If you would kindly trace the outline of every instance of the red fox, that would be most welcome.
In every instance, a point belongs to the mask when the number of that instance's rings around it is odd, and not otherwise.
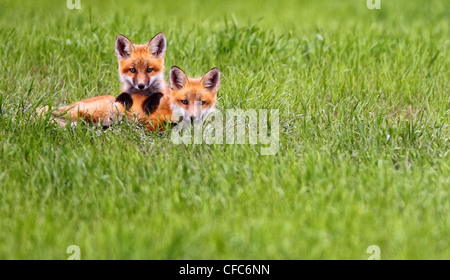
[[[163,71],[164,59],[166,48],[166,39],[161,32],[153,38],[147,45],[135,45],[123,35],[117,36],[115,48],[119,63],[119,73],[123,88],[123,92],[116,98],[111,95],[94,97],[82,100],[67,106],[59,108],[52,114],[56,115],[55,120],[62,126],[66,125],[66,116],[74,123],[78,118],[83,118],[94,123],[99,123],[107,127],[116,121],[120,121],[125,117],[133,121],[140,122],[150,131],[163,130],[167,122],[178,122],[180,115],[184,120],[194,119],[199,120],[215,107],[217,93],[220,83],[220,72],[218,68],[213,68],[200,78],[188,78],[180,68],[173,66],[170,71],[170,85],[168,89],[165,85]]]
[[[182,70],[176,66],[173,66],[170,71],[169,75],[170,97],[170,107],[174,116],[180,116],[186,121],[198,121],[207,116],[215,107],[218,92],[220,85],[220,72],[218,68],[214,68],[210,70],[201,78],[188,78]]]
[[[164,74],[164,60],[166,49],[166,39],[163,33],[159,33],[149,42],[145,45],[134,45],[129,39],[122,35],[117,36],[115,44],[115,49],[119,64],[119,71],[120,79],[123,85],[123,92],[144,94],[149,95],[155,92],[160,92],[165,89]]]
[[[100,123],[105,126],[111,125],[114,121],[123,119],[122,118],[126,111],[128,117],[134,117],[135,119],[146,118],[156,111],[161,100],[169,99],[164,79],[164,60],[166,49],[166,39],[163,33],[159,33],[145,45],[135,45],[129,39],[122,35],[117,36],[115,44],[115,50],[119,64],[119,74],[122,85],[122,89],[123,93],[117,98],[111,95],[107,95],[89,98],[79,101],[68,106],[61,107],[52,113],[56,116],[55,120],[62,126],[66,124],[66,116],[72,121],[76,121],[79,118],[84,118],[95,123]],[[159,112],[161,119],[170,116],[170,112],[161,107]],[[39,114],[49,108],[41,108],[38,112]]]
[[[203,77],[197,78],[188,78],[184,72],[178,66],[173,66],[170,71],[169,76],[169,88],[166,89],[164,95],[160,93],[153,93],[148,97],[142,94],[134,94],[122,93],[116,100],[116,102],[123,102],[131,113],[138,117],[137,119],[150,131],[161,130],[165,127],[166,122],[177,122],[181,119],[188,122],[201,120],[208,114],[214,110],[217,98],[217,94],[220,84],[220,72],[218,68],[214,68],[207,72]]]

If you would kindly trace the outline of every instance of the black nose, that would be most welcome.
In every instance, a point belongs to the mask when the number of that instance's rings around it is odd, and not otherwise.
[[[190,117],[191,123],[194,123],[195,119],[195,117],[193,116]]]
[[[143,84],[138,84],[138,88],[140,89],[144,89],[145,87],[145,85]]]

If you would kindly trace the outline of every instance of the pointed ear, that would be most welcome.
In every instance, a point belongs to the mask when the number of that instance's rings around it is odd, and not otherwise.
[[[201,84],[202,84],[204,88],[211,92],[215,92],[214,93],[218,91],[220,86],[220,73],[219,69],[216,67],[207,72],[202,78],[201,80]]]
[[[120,34],[116,37],[115,48],[116,55],[118,59],[123,59],[127,58],[130,54],[130,53],[134,51],[134,45],[129,39],[124,36]]]
[[[166,48],[167,44],[166,39],[163,33],[159,33],[150,41],[148,42],[147,47],[148,49],[152,54],[154,56],[157,58],[160,58],[165,56]]]
[[[172,67],[169,74],[169,85],[171,89],[180,89],[184,87],[188,82],[188,79],[185,73],[180,68],[176,66],[172,66]]]

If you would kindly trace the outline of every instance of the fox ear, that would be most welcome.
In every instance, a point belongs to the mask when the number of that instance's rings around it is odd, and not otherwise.
[[[164,57],[165,56],[167,41],[166,43],[166,39],[163,33],[159,33],[151,40],[148,42],[147,47],[152,54],[154,56],[158,58]]]
[[[169,85],[171,89],[180,89],[184,87],[188,82],[188,79],[186,75],[183,71],[183,70],[176,66],[172,66],[172,67],[169,74]]]
[[[127,38],[124,36],[120,34],[116,37],[115,48],[116,55],[118,58],[119,59],[124,59],[128,57],[133,50],[134,52],[134,46],[132,42]]]
[[[204,88],[211,92],[215,92],[214,93],[218,91],[220,86],[220,70],[216,67],[207,72],[202,78],[201,80],[201,84],[202,84]]]

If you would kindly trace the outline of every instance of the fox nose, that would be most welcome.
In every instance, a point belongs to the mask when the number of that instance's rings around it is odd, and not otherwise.
[[[193,116],[190,117],[191,124],[193,124],[195,120],[195,117]]]
[[[138,84],[138,88],[140,89],[144,89],[145,87],[145,85],[141,83],[142,84]]]

